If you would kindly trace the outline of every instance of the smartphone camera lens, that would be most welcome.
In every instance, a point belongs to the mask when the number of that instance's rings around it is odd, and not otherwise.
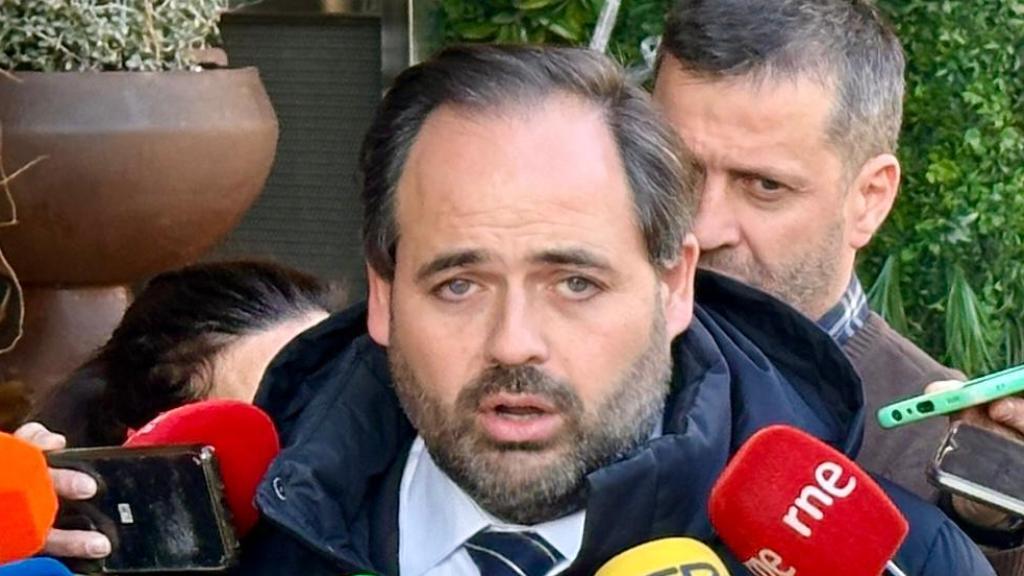
[[[891,414],[893,420],[897,422],[898,422],[902,421],[903,417],[899,410],[893,410]]]

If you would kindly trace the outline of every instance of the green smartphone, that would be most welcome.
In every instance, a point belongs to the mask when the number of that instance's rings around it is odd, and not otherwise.
[[[930,417],[954,412],[978,405],[987,403],[1006,396],[1024,392],[1024,364],[969,381],[960,389],[920,395],[894,402],[879,409],[877,413],[878,422],[882,428],[889,429],[919,421]]]

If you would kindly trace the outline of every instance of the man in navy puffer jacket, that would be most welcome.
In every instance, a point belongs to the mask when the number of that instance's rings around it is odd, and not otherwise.
[[[708,492],[732,453],[756,430],[777,422],[797,426],[852,456],[858,449],[864,420],[861,384],[840,349],[808,320],[772,297],[711,273],[695,273],[698,248],[690,230],[700,171],[649,106],[644,92],[627,84],[619,68],[598,54],[581,50],[516,47],[453,48],[401,75],[385,98],[363,147],[365,243],[369,277],[369,300],[323,322],[291,343],[268,369],[256,400],[277,422],[283,447],[256,495],[263,519],[243,545],[239,574],[312,576],[362,573],[419,575],[592,574],[613,555],[646,541],[674,534],[709,543],[737,575],[747,573],[715,536],[706,515]],[[893,486],[884,486],[911,523],[911,532],[894,560],[910,575],[990,575],[991,569],[971,542],[936,509]],[[533,560],[519,563],[523,547],[533,550]]]

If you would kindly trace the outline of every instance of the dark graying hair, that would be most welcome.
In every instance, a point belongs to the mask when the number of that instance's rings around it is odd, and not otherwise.
[[[600,107],[616,142],[633,196],[636,217],[644,237],[651,262],[661,267],[675,261],[684,237],[690,229],[698,198],[697,185],[699,169],[671,130],[650,105],[646,92],[629,84],[621,67],[597,52],[570,48],[477,45],[450,47],[428,61],[402,72],[386,95],[364,141],[360,157],[364,210],[363,242],[367,261],[386,280],[393,280],[395,251],[400,234],[396,221],[396,188],[409,152],[427,117],[441,105],[455,106],[476,113],[526,106],[555,95],[568,95]]]
[[[827,130],[828,140],[837,150],[851,172],[875,155],[896,150],[901,122],[904,85],[904,56],[899,40],[870,0],[679,0],[668,16],[660,56],[671,55],[686,71],[711,78],[744,77],[756,81],[805,76],[815,80],[836,94]]]

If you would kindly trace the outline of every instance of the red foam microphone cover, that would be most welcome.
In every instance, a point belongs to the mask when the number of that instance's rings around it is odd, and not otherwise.
[[[41,550],[56,517],[58,502],[45,458],[41,450],[9,434],[0,433],[0,564],[29,557]]]
[[[759,575],[798,574],[802,576],[879,576],[898,549],[909,529],[906,520],[874,480],[845,456],[814,437],[789,426],[771,426],[756,433],[740,448],[714,486],[709,503],[710,519],[724,542],[752,573]]]
[[[259,515],[253,501],[258,485],[270,464],[279,451],[278,435],[271,420],[262,410],[248,403],[230,400],[208,400],[187,405],[164,413],[134,433],[125,443],[126,447],[191,444],[209,445],[213,448],[218,461],[224,485],[225,500],[233,516],[235,528],[239,536],[243,536],[256,524]]]

